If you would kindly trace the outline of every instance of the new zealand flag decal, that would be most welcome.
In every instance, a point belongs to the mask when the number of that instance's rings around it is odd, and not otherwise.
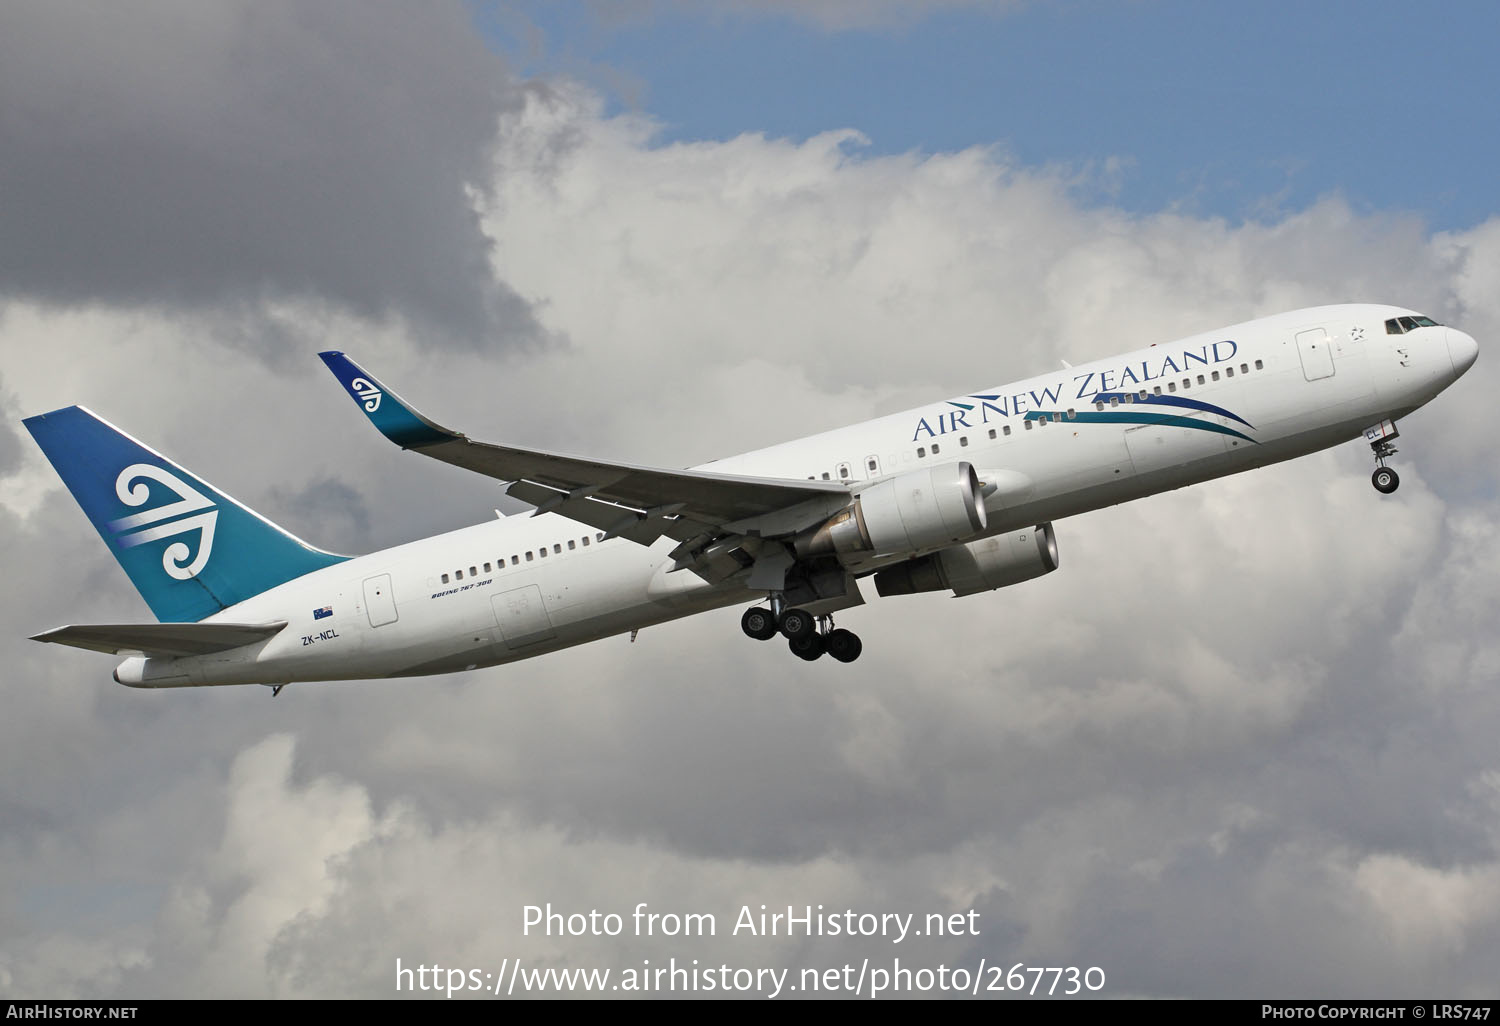
[[[325,606],[319,609],[315,609],[312,614],[314,619],[317,620],[328,618],[332,616],[332,606]]]

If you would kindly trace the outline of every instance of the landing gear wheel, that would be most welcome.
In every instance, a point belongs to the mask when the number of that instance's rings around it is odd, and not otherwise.
[[[858,658],[862,650],[862,643],[858,636],[852,632],[844,629],[836,629],[824,636],[825,647],[828,654],[838,661],[849,664]]]
[[[758,607],[752,607],[743,613],[741,623],[742,629],[746,635],[755,640],[768,640],[777,633],[777,624],[774,616],[769,609]]]
[[[789,648],[792,653],[807,661],[815,661],[825,653],[825,641],[823,635],[812,633],[800,638],[789,639]]]
[[[780,623],[781,633],[789,639],[794,641],[805,638],[815,633],[817,624],[816,619],[804,610],[794,608],[783,611]]]
[[[1394,469],[1387,467],[1378,467],[1372,475],[1372,482],[1375,489],[1383,494],[1390,494],[1397,490],[1400,482],[1398,474]]]

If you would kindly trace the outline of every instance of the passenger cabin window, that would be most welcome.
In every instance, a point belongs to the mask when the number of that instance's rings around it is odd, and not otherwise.
[[[872,458],[867,461],[867,468],[870,473],[875,473],[878,469],[878,465],[877,460]]]
[[[1262,370],[1264,365],[1262,360],[1257,359],[1254,364],[1255,370]]]
[[[1173,382],[1168,382],[1167,388],[1168,392],[1173,393],[1177,392],[1177,386],[1174,380]]]
[[[1249,368],[1248,364],[1241,363],[1240,368],[1240,374],[1249,374]]]
[[[967,436],[960,436],[960,447],[968,447],[968,441]]]
[[[534,560],[534,553],[528,550],[525,554],[525,559],[529,562]]]
[[[1216,381],[1220,380],[1220,374],[1217,370],[1212,372],[1211,376],[1212,380]]]
[[[490,562],[486,562],[483,566],[484,572],[489,573],[492,571],[492,565]]]
[[[450,583],[450,576],[447,572],[441,575],[441,581],[444,585]]]
[[[511,565],[518,565],[520,561],[519,555],[512,555],[511,560]]]
[[[1007,436],[1011,435],[1011,428],[1008,424],[1003,426],[1003,434]]]
[[[991,428],[988,432],[988,437],[992,440],[996,439],[997,434],[995,429]]]
[[[561,544],[559,542],[558,544],[554,544],[553,549],[554,554],[560,554],[562,550]]]
[[[575,550],[576,546],[576,542],[571,539],[567,543],[569,550]]]
[[[582,538],[582,544],[586,547],[590,546],[590,539],[586,536]]]
[[[1202,385],[1206,383],[1205,376],[1200,374],[1196,376],[1197,384]]]
[[[458,569],[455,573],[455,580],[463,580],[463,571]]]
[[[918,458],[925,458],[926,452],[924,447],[918,447],[917,454]]]
[[[1236,372],[1232,366],[1225,369],[1225,373],[1226,377],[1232,378]]]

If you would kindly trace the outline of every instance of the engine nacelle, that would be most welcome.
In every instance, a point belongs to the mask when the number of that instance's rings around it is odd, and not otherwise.
[[[874,553],[885,554],[916,553],[944,548],[981,533],[987,525],[987,515],[977,475],[971,463],[959,462],[908,472],[874,484],[859,492],[853,503],[821,525],[802,533],[793,542],[798,557],[834,554]]]
[[[1034,528],[954,546],[876,573],[873,580],[881,597],[951,589],[958,598],[997,589],[1036,578],[1057,569],[1059,564],[1057,542],[1050,522]]]

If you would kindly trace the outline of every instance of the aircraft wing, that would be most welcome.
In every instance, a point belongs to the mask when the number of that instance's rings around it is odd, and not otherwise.
[[[114,624],[68,625],[33,636],[31,640],[56,643],[116,655],[142,655],[150,657],[180,657],[206,654],[236,648],[272,637],[288,625],[286,620],[267,624],[194,623]]]
[[[680,542],[673,554],[681,566],[694,562],[690,557],[729,535],[784,534],[837,511],[851,501],[848,488],[837,482],[758,478],[685,470],[668,470],[582,458],[473,440],[428,419],[339,351],[319,354],[376,428],[401,447],[510,483],[506,493],[537,507],[536,513],[553,512],[596,528],[610,537],[620,536],[647,546],[664,535]]]

